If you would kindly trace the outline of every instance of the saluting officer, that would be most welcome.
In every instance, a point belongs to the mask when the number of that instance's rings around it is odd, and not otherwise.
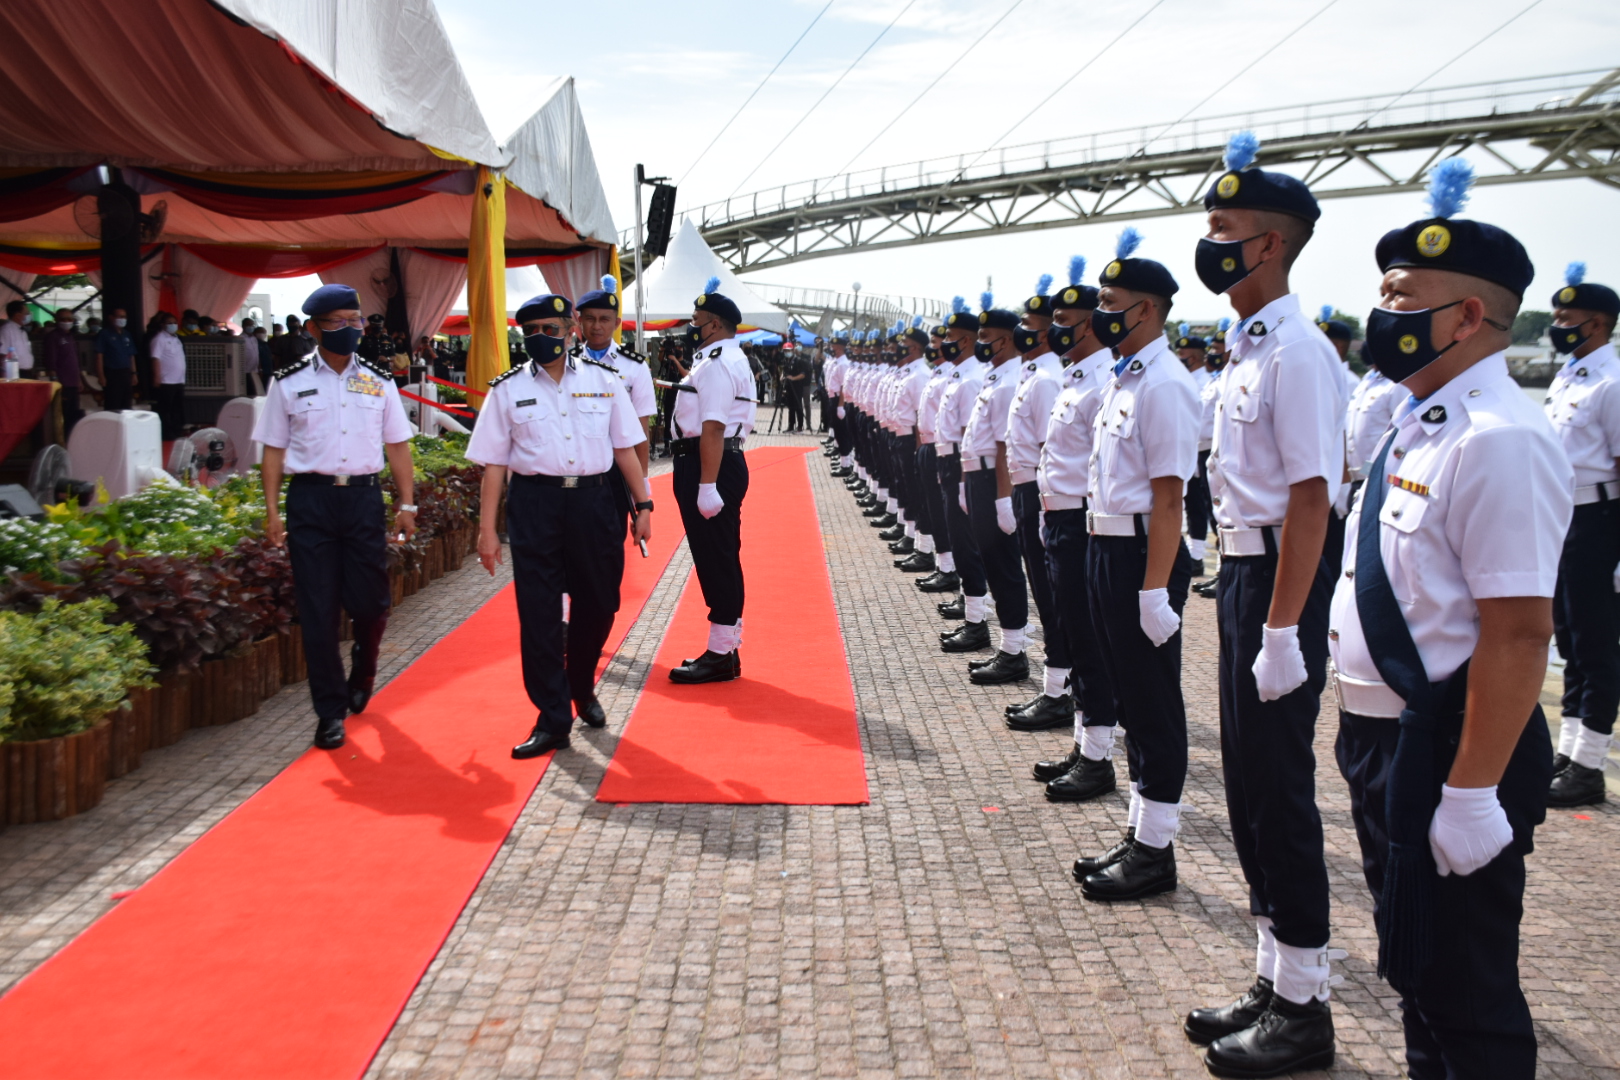
[[[1117,720],[1125,729],[1132,790],[1124,839],[1099,856],[1076,860],[1073,871],[1087,900],[1131,900],[1171,890],[1177,882],[1173,849],[1188,761],[1186,714],[1181,688],[1181,617],[1194,565],[1181,541],[1182,489],[1195,470],[1199,409],[1194,381],[1169,348],[1163,329],[1178,284],[1162,263],[1131,257],[1142,237],[1127,226],[1100,278],[1099,306],[1092,314],[1092,328],[1099,341],[1119,355],[1097,413],[1089,469],[1088,524],[1091,534],[1087,563],[1091,609],[1105,666],[1113,686]]]
[[[618,370],[589,356],[566,355],[572,309],[565,297],[549,294],[530,299],[516,313],[529,360],[493,379],[465,455],[483,466],[479,559],[491,574],[503,558],[495,521],[500,500],[505,496],[517,601],[524,687],[538,714],[529,738],[512,749],[513,758],[526,759],[569,747],[573,718],[570,700],[587,726],[604,727],[607,718],[594,693],[596,667],[618,609],[624,561],[623,530],[615,499],[623,480],[611,470],[616,462],[623,475],[636,477],[642,494],[636,505],[636,538],[649,538],[651,504],[636,451],[645,450],[646,436]],[[571,598],[566,636],[562,615],[562,594]]]
[[[946,652],[969,652],[989,648],[990,638],[986,617],[988,589],[984,568],[966,511],[960,446],[969,415],[989,365],[975,355],[979,320],[959,295],[952,300],[952,312],[945,321],[946,336],[941,348],[943,360],[956,365],[942,394],[936,421],[936,458],[939,482],[962,596],[938,605],[941,617],[965,620],[962,626],[940,634],[941,649]]]
[[[681,684],[726,681],[739,677],[745,580],[740,562],[740,509],[750,483],[743,447],[744,441],[754,428],[755,407],[753,371],[734,338],[742,315],[734,302],[718,292],[719,278],[710,278],[696,302],[692,323],[699,333],[699,349],[692,369],[681,384],[675,412],[674,488],[698,580],[709,609],[709,636],[705,653],[671,670],[670,679]]]
[[[415,532],[414,471],[409,445],[411,430],[388,368],[356,356],[364,324],[356,290],[333,283],[314,290],[302,307],[319,338],[315,351],[275,371],[252,437],[264,447],[262,477],[266,500],[266,535],[272,544],[288,544],[313,704],[318,718],[314,746],[325,750],[343,746],[346,714],[363,712],[372,694],[380,645],[391,606],[384,510],[379,473],[386,458],[401,500],[394,508],[394,527],[408,538]],[[339,647],[340,608],[349,612],[353,627],[350,674],[345,678]],[[278,508],[283,473],[290,475],[285,529]]]
[[[572,351],[576,359],[588,358],[612,368],[619,374],[645,435],[650,432],[651,420],[658,410],[651,370],[645,356],[614,340],[613,335],[621,326],[618,280],[611,275],[602,275],[599,289],[588,291],[579,297],[574,309],[582,342]],[[644,442],[635,449],[641,469],[638,475],[621,477],[616,462],[610,470],[615,476],[611,482],[617,506],[627,523],[633,516],[631,493],[642,490],[649,468],[650,442]]]
[[[1191,1040],[1211,1044],[1205,1059],[1212,1070],[1240,1075],[1273,1075],[1331,1064],[1335,1049],[1329,995],[1329,935],[1329,893],[1321,822],[1315,799],[1313,736],[1326,676],[1328,611],[1335,573],[1321,558],[1332,502],[1344,471],[1344,387],[1337,353],[1289,287],[1289,271],[1312,236],[1321,209],[1304,183],[1289,175],[1250,167],[1260,144],[1250,132],[1234,135],[1225,152],[1226,170],[1205,194],[1209,231],[1198,243],[1195,265],[1205,287],[1228,298],[1236,313],[1228,363],[1221,377],[1209,473],[1221,560],[1217,591],[1222,762],[1229,822],[1257,926],[1256,982],[1236,1003],[1192,1011],[1184,1025]]]
[[[1554,324],[1548,333],[1555,351],[1570,358],[1554,379],[1544,407],[1573,467],[1575,487],[1573,517],[1561,558],[1553,614],[1558,649],[1565,661],[1562,728],[1548,803],[1561,808],[1604,802],[1606,796],[1603,771],[1620,702],[1620,504],[1620,363],[1610,342],[1620,313],[1620,296],[1610,287],[1584,281],[1585,263],[1572,263],[1566,270],[1566,284],[1553,296]]]
[[[1534,827],[1544,819],[1552,756],[1548,729],[1537,702],[1544,677],[1558,559],[1572,513],[1573,471],[1549,423],[1509,375],[1504,352],[1533,267],[1520,242],[1498,227],[1452,217],[1463,202],[1473,170],[1455,156],[1435,167],[1429,188],[1433,216],[1385,234],[1376,247],[1383,297],[1366,322],[1367,358],[1407,392],[1379,448],[1349,522],[1345,562],[1332,602],[1330,641],[1342,705],[1337,757],[1347,783],[1380,938],[1379,969],[1401,997],[1407,1062],[1414,1079],[1529,1080],[1536,1072],[1536,1037],[1518,975],[1519,925]]]

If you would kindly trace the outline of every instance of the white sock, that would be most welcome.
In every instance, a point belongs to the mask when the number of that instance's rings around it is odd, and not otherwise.
[[[981,623],[985,621],[987,605],[987,596],[974,596],[964,594],[964,613],[965,621],[972,623]]]
[[[852,455],[845,454],[840,459],[840,463],[843,468],[853,468],[853,460]]]
[[[916,547],[918,551],[927,554],[934,554],[934,542],[932,537],[926,533],[919,533],[916,537]]]
[[[1587,768],[1600,769],[1612,743],[1613,735],[1596,732],[1582,725],[1576,739],[1574,749],[1570,756],[1574,762]]]
[[[1180,805],[1154,801],[1143,798],[1136,836],[1137,841],[1148,847],[1159,849],[1167,847],[1174,839],[1179,829]]]
[[[1558,746],[1558,752],[1566,757],[1573,757],[1577,738],[1584,725],[1579,717],[1565,716],[1562,719],[1560,736]]]
[[[937,557],[937,563],[940,571],[946,573],[954,573],[956,568],[955,565],[953,552],[940,552]]]
[[[1277,964],[1277,944],[1273,931],[1274,922],[1269,917],[1257,916],[1256,923],[1258,940],[1256,954],[1256,968],[1257,974],[1269,980],[1275,980]]]
[[[1341,949],[1333,949],[1326,946],[1303,948],[1277,941],[1274,989],[1279,996],[1296,1004],[1305,1004],[1313,999],[1325,1002],[1330,996],[1330,988],[1343,981],[1342,976],[1333,976],[1329,961],[1347,958],[1348,953]]]
[[[1189,539],[1187,542],[1190,555],[1195,560],[1202,563],[1206,555],[1207,545],[1205,539]]]
[[[1076,717],[1076,731],[1079,736],[1082,756],[1094,761],[1108,760],[1111,755],[1117,728],[1113,726],[1084,726],[1084,717],[1082,713]],[[1133,807],[1138,798],[1133,783]]]
[[[1027,626],[1014,629],[1003,628],[1001,630],[1001,651],[1014,655],[1025,652],[1027,636]]]
[[[906,536],[911,538],[914,542],[917,538],[916,526],[910,520],[904,520],[903,524]]]
[[[1066,691],[1067,680],[1071,669],[1046,666],[1044,670],[1044,680],[1043,693],[1047,696],[1053,698],[1060,698]]]
[[[1143,801],[1141,797],[1138,782],[1132,781],[1130,785],[1131,794],[1128,809],[1127,823],[1129,828],[1136,829],[1139,825]]]
[[[712,652],[719,654],[731,653],[736,648],[736,639],[739,632],[737,626],[714,623],[710,623],[707,649]]]
[[[890,514],[898,514],[899,508],[897,500],[892,497],[885,496],[887,509]]]

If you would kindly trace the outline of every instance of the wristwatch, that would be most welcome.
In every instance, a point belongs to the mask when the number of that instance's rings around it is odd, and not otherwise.
[[[415,514],[418,510],[418,506],[411,504],[402,504],[395,507],[395,513],[410,513]]]
[[[650,500],[639,502],[634,503],[634,509],[638,512],[645,510],[651,512],[654,508],[654,503]]]

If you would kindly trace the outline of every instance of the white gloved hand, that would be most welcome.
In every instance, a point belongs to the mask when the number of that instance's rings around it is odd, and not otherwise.
[[[998,527],[1006,534],[1011,535],[1016,532],[1017,524],[1012,505],[1011,496],[995,499],[995,509]]]
[[[958,503],[961,510],[964,514],[969,514],[965,484],[959,484],[959,492]]]
[[[1262,702],[1277,700],[1305,683],[1308,671],[1299,645],[1297,626],[1273,628],[1266,624],[1263,628],[1262,649],[1252,668],[1256,681],[1259,697]]]
[[[715,484],[700,484],[698,488],[697,507],[701,515],[706,519],[711,519],[723,510],[725,504],[723,499],[719,494]]]
[[[1166,588],[1139,591],[1139,608],[1140,624],[1143,631],[1156,648],[1163,645],[1180,629],[1181,619],[1171,608]]]
[[[845,418],[845,409],[841,404],[837,409],[837,417],[841,420]]]
[[[1616,592],[1620,594],[1620,565],[1617,566],[1613,574],[1613,583]]]
[[[1441,800],[1429,827],[1429,841],[1439,874],[1466,876],[1486,866],[1513,841],[1513,832],[1497,796],[1497,787],[1461,788],[1443,785]]]
[[[1047,541],[1045,536],[1046,510],[1039,511],[1038,522],[1038,537],[1043,548],[1047,547]]]
[[[1339,485],[1338,491],[1332,503],[1333,509],[1341,519],[1348,516],[1350,508],[1351,486],[1349,482],[1345,482]]]

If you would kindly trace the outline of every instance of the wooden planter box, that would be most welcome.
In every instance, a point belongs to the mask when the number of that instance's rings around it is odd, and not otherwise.
[[[149,748],[157,748],[177,743],[191,725],[193,691],[198,678],[197,673],[169,669],[159,674],[159,687],[154,692],[154,705],[150,727]]]
[[[444,539],[444,567],[446,572],[453,572],[460,569],[467,554],[466,529],[458,529],[448,534]]]
[[[0,744],[0,810],[5,824],[25,824],[63,819],[92,809],[103,800],[106,785],[112,722],[105,718],[89,730],[73,735],[44,740]]]
[[[402,571],[390,570],[391,604],[396,607],[402,602],[406,595],[405,590],[405,576]]]
[[[191,727],[214,726],[234,722],[252,714],[258,708],[256,651],[249,645],[243,645],[225,656],[204,661],[200,668],[197,685],[192,697]]]
[[[257,683],[254,692],[259,703],[266,700],[278,693],[282,684],[281,651],[280,634],[272,633],[254,643],[258,675]]]
[[[445,541],[442,536],[436,536],[429,545],[425,561],[426,581],[433,582],[445,574],[444,560]]]
[[[304,682],[307,678],[307,665],[303,649],[303,639],[301,626],[294,622],[286,635],[279,635],[281,678],[283,686]]]
[[[128,697],[130,708],[114,710],[109,716],[110,734],[107,764],[107,780],[119,778],[139,767],[143,753],[151,747],[152,724],[157,700],[157,691],[138,688],[130,691]]]

